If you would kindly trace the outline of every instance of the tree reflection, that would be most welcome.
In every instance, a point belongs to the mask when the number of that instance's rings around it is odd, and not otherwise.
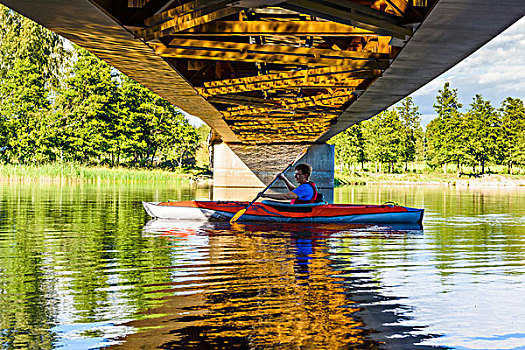
[[[182,227],[181,223],[160,222],[156,227],[146,227],[149,233],[165,239],[192,239],[190,232],[197,238],[200,234],[209,238],[206,257],[184,264],[175,264],[166,268],[183,277],[163,284],[158,290],[164,303],[143,313],[141,319],[126,323],[139,331],[122,339],[126,342],[112,348],[227,349],[236,348],[257,349],[261,348],[288,349],[369,349],[381,348],[387,341],[408,349],[425,337],[405,336],[404,340],[387,340],[394,334],[410,334],[414,329],[410,327],[385,327],[385,323],[397,323],[397,315],[388,309],[395,307],[391,304],[382,306],[378,301],[384,300],[378,288],[369,288],[369,271],[365,269],[349,269],[352,265],[352,254],[346,251],[341,255],[327,243],[333,233],[339,232],[336,227],[321,226],[315,227],[296,226],[294,230],[285,231],[285,227],[244,225],[233,232],[216,225],[199,229]],[[345,229],[356,227],[348,224]]]

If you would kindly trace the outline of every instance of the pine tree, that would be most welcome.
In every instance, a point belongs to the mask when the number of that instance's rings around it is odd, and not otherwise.
[[[419,107],[415,106],[411,97],[407,97],[402,102],[401,106],[396,108],[397,113],[403,126],[403,132],[401,133],[402,143],[402,150],[401,155],[405,165],[405,173],[408,169],[408,162],[414,161],[416,158],[416,146],[418,142],[418,138],[421,134],[417,132],[421,129],[420,122],[420,114],[418,111]]]
[[[444,165],[446,171],[446,164],[452,162],[457,163],[459,169],[461,164],[464,146],[459,137],[462,133],[460,120],[461,116],[459,110],[462,106],[458,100],[457,89],[450,89],[450,85],[447,81],[444,85],[443,89],[438,91],[434,108],[438,115],[438,117],[432,120],[427,127],[426,137],[427,143],[427,162],[432,167]]]

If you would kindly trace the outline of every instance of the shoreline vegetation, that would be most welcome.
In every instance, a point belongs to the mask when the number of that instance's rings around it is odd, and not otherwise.
[[[32,165],[22,164],[0,164],[0,182],[30,182],[53,183],[79,183],[83,182],[92,183],[127,183],[153,181],[160,182],[176,181],[179,182],[188,182],[195,179],[195,175],[190,172],[184,173],[182,170],[173,172],[159,169],[139,169],[98,167],[94,166],[87,166],[71,163],[66,163],[62,164],[54,163],[55,164]]]
[[[521,175],[497,174],[489,174],[477,175],[466,174],[459,176],[456,174],[430,173],[426,174],[397,174],[375,173],[358,173],[350,175],[346,175],[335,173],[335,186],[360,185],[392,184],[399,185],[418,185],[463,186],[525,186],[525,176]]]
[[[171,171],[156,169],[136,169],[87,166],[72,163],[57,164],[31,165],[9,164],[0,164],[0,183],[5,182],[63,183],[115,183],[168,182],[191,183],[195,182],[212,184],[213,180],[210,175],[203,174],[196,169]],[[357,171],[350,174],[335,173],[334,180],[336,186],[357,185],[392,184],[401,185],[434,185],[457,186],[525,186],[525,175],[496,174],[492,173],[486,174],[469,174],[425,172],[401,173],[397,174],[387,173],[378,173],[367,171]]]

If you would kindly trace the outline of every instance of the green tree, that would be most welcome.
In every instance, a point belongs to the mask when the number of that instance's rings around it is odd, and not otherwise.
[[[427,127],[426,134],[426,141],[427,147],[426,151],[427,157],[427,162],[431,167],[435,167],[445,165],[445,173],[447,163],[453,162],[457,163],[459,170],[464,154],[464,145],[461,139],[463,132],[461,128],[462,124],[460,120],[461,116],[459,110],[462,106],[458,100],[457,89],[450,89],[450,85],[447,81],[444,85],[443,89],[438,91],[434,108],[439,116],[431,121]]]
[[[195,155],[199,142],[198,132],[181,114],[179,109],[160,97],[129,78],[122,76],[120,93],[119,124],[120,134],[124,136],[124,140],[120,144],[123,151],[132,158],[131,163],[146,166],[152,166],[155,158],[172,163],[179,167],[194,163]]]
[[[40,162],[50,160],[49,146],[54,144],[48,131],[54,117],[50,107],[50,101],[58,84],[62,66],[68,56],[63,47],[63,41],[56,35],[26,18],[0,5],[0,123],[3,131],[0,137],[0,148],[5,150],[0,155],[5,160],[21,162]]]
[[[485,166],[488,161],[497,161],[501,135],[501,121],[497,112],[489,101],[483,100],[482,96],[477,94],[470,106],[472,107],[465,113],[466,124],[465,132],[468,136],[468,153],[473,156],[474,161],[480,165],[481,169],[481,173],[485,173]]]
[[[365,167],[363,164],[366,159],[365,156],[365,141],[361,123],[353,125],[344,131],[332,138],[328,143],[333,144],[335,151],[335,162],[343,172],[347,171],[350,167],[353,172],[355,164],[361,164],[361,168]]]
[[[364,133],[366,141],[366,146],[367,154],[370,160],[375,161],[380,164],[379,171],[382,171],[382,163],[388,163],[390,172],[394,172],[394,165],[402,158],[403,148],[403,136],[404,128],[399,116],[395,110],[388,110],[382,112],[370,120],[365,122],[364,127]]]
[[[508,171],[511,175],[513,172],[513,166],[517,164],[521,165],[525,164],[525,138],[524,134],[525,126],[525,108],[522,100],[514,98],[508,97],[502,102],[502,106],[500,109],[502,120],[502,127],[501,150],[502,162],[507,165]]]
[[[118,139],[115,136],[115,124],[118,120],[116,111],[117,101],[117,84],[111,67],[84,49],[76,47],[77,59],[71,70],[70,78],[65,81],[65,88],[61,90],[56,102],[57,116],[56,130],[57,142],[66,160],[78,161],[87,164],[94,163],[99,164],[108,158],[109,154],[113,149]]]
[[[208,125],[204,124],[197,128],[197,132],[199,136],[199,145],[196,152],[195,159],[196,164],[198,167],[205,168],[209,170],[210,166],[210,148],[209,150],[210,145],[209,140],[211,136],[211,129]]]
[[[401,140],[402,146],[401,155],[405,165],[405,173],[408,169],[408,162],[414,161],[416,158],[416,149],[418,142],[418,140],[421,136],[420,115],[418,111],[419,107],[415,106],[411,97],[407,97],[402,101],[401,105],[396,108],[397,114],[398,114],[404,130],[401,133]]]

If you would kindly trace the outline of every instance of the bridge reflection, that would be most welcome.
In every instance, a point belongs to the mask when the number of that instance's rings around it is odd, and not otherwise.
[[[397,298],[383,295],[380,281],[376,281],[374,269],[355,263],[361,253],[346,244],[342,237],[362,237],[395,240],[422,233],[421,227],[387,227],[371,225],[240,225],[232,228],[227,224],[215,223],[199,224],[152,220],[144,228],[144,234],[168,241],[175,247],[171,266],[157,266],[171,271],[172,281],[148,286],[153,288],[149,296],[158,300],[158,306],[137,315],[138,319],[125,324],[137,330],[112,348],[117,349],[139,348],[200,349],[253,349],[266,348],[289,349],[341,349],[416,348],[415,344],[435,335],[424,334],[424,327],[413,327],[399,324],[406,319],[395,311],[408,308]]]

